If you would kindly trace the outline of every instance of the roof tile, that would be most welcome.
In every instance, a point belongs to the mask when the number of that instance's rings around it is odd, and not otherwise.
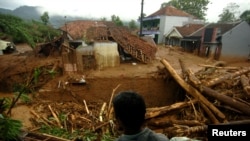
[[[187,17],[191,17],[195,18],[194,16],[190,14],[178,9],[173,6],[167,6],[165,7],[160,9],[154,13],[148,16],[148,17],[159,16],[163,15],[170,16],[176,16]]]

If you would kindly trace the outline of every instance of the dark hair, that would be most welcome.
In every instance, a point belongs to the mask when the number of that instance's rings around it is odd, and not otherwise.
[[[125,127],[125,128],[132,129],[140,129],[143,124],[145,119],[146,107],[143,97],[135,92],[131,91],[124,91],[122,92],[121,92],[114,98],[113,103],[115,115],[115,117],[121,121]]]

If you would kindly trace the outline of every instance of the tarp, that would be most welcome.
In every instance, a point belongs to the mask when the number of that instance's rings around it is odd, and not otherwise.
[[[11,42],[3,41],[5,40],[0,40],[0,50],[4,50],[9,46],[7,45],[12,43]]]
[[[120,60],[119,56],[118,47],[117,43],[113,42],[97,42],[95,43],[94,44],[94,52],[97,65],[98,68],[101,69],[105,67],[112,67],[119,66],[120,64]]]

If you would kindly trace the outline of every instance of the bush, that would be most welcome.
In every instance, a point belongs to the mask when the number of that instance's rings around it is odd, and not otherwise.
[[[27,22],[18,17],[10,15],[0,14],[0,31],[2,31],[1,35],[5,34],[8,36],[12,37],[13,42],[18,43],[27,43],[33,47],[35,47],[35,44],[38,43],[43,42],[47,42],[51,40],[55,37],[59,36],[60,33],[59,30],[57,30],[50,26],[44,25],[44,24],[34,20],[29,22],[27,20]]]

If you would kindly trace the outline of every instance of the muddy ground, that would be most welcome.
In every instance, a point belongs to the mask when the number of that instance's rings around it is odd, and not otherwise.
[[[179,59],[184,60],[188,67],[194,72],[195,72],[203,68],[199,64],[212,64],[216,62],[209,60],[206,58],[202,58],[190,53],[185,52],[180,49],[170,50],[163,46],[159,45],[155,60],[148,64],[141,63],[134,60],[132,61],[121,62],[120,67],[106,68],[99,70],[90,70],[80,74],[78,73],[67,73],[63,72],[61,58],[60,56],[54,57],[35,57],[32,50],[29,46],[22,44],[16,46],[18,50],[16,53],[0,56],[1,83],[0,90],[0,97],[11,97],[14,95],[11,91],[16,82],[28,83],[33,74],[34,68],[38,68],[41,66],[47,66],[48,70],[52,69],[55,64],[60,64],[55,68],[58,73],[53,76],[49,77],[48,74],[40,79],[41,84],[33,88],[34,91],[30,95],[32,100],[27,104],[21,101],[16,104],[12,111],[12,118],[17,119],[22,121],[25,129],[32,130],[37,130],[38,124],[36,120],[34,123],[34,117],[37,118],[32,111],[39,115],[47,116],[51,116],[51,112],[48,107],[49,104],[57,113],[63,112],[69,114],[80,115],[88,119],[93,119],[93,116],[86,115],[86,106],[83,101],[85,101],[90,111],[93,112],[92,115],[98,115],[103,104],[107,102],[107,108],[112,94],[124,90],[133,90],[138,92],[144,96],[148,107],[157,107],[169,105],[179,101],[182,97],[180,88],[173,79],[160,70],[165,66],[159,61],[163,58],[166,59],[179,74],[181,74],[181,69]],[[81,78],[83,75],[87,84],[79,84],[71,83],[67,85],[62,85],[66,82],[70,82],[70,78]],[[228,66],[250,66],[249,62],[245,61],[239,62],[229,63]],[[92,128],[93,124],[89,124],[79,123],[79,125]],[[99,123],[93,126],[98,126]],[[80,120],[78,121],[85,122]]]

